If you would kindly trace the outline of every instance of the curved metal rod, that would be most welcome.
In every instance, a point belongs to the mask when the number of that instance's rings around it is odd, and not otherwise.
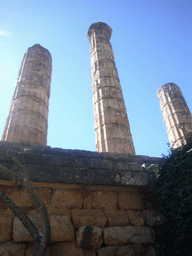
[[[17,174],[5,167],[1,165],[0,164],[0,169],[6,174],[7,174],[14,180],[18,181],[27,191],[37,207],[38,212],[41,214],[43,222],[44,234],[42,234],[36,229],[35,231],[34,227],[36,228],[35,226],[31,227],[31,231],[34,230],[35,234],[33,238],[37,238],[37,240],[35,239],[36,243],[36,247],[35,249],[34,256],[44,256],[45,254],[46,248],[49,241],[50,235],[50,227],[49,218],[47,213],[47,209],[45,207],[43,203],[37,195],[33,187],[32,187],[27,179],[26,171],[23,165],[15,158],[11,156],[4,151],[0,149],[0,153],[5,156],[12,160],[13,162],[17,164],[20,170],[21,170],[24,176],[25,173],[25,177],[22,177],[21,174]],[[10,207],[11,203],[12,200],[5,197],[4,196],[5,201],[8,200],[7,202],[9,202],[7,206],[12,210]],[[25,219],[24,223],[28,221],[24,216],[25,215],[21,215],[23,220]],[[31,234],[27,227],[24,225],[26,227],[30,234]],[[3,197],[3,195],[1,192],[1,196]],[[27,216],[25,217],[29,219]],[[21,219],[19,218],[21,221],[23,223]]]
[[[19,218],[22,223],[26,228],[35,241],[38,241],[39,239],[39,233],[36,227],[33,223],[21,210],[9,197],[0,190],[0,199],[5,203],[7,207],[9,207],[12,212]]]

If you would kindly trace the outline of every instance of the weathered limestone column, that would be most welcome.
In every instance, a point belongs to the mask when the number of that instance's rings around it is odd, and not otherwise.
[[[98,152],[113,152],[127,154],[125,153],[135,154],[135,150],[134,148],[125,105],[121,87],[117,71],[112,48],[109,41],[111,36],[112,30],[107,24],[99,22],[91,25],[87,33],[88,39],[91,45],[91,55],[92,77],[93,102],[94,108],[94,125],[96,136],[96,146]]]
[[[176,84],[172,83],[167,83],[159,88],[157,94],[160,102],[160,106],[163,116],[166,127],[169,140],[171,145],[174,149],[186,144],[186,140],[188,136],[192,133],[192,116],[180,89]]]
[[[29,48],[23,58],[17,80],[14,94],[12,98],[11,104],[5,126],[2,138],[3,141],[18,142],[29,143],[43,145],[47,145],[48,114],[49,101],[52,66],[52,60],[49,51],[44,48],[38,44],[36,44]]]

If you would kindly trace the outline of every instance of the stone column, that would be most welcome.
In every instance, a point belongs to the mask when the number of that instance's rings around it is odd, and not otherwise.
[[[166,127],[169,140],[171,145],[174,149],[186,144],[186,140],[189,135],[191,134],[192,130],[192,116],[184,98],[180,89],[176,84],[172,83],[167,83],[159,88],[157,94],[160,102],[160,106]]]
[[[112,152],[126,154],[126,153],[135,154],[132,138],[125,105],[117,70],[111,45],[109,41],[111,36],[112,30],[107,24],[99,22],[91,25],[87,33],[88,39],[91,45],[91,55],[92,77],[93,102],[94,108],[94,125],[96,136],[96,146],[98,152]]]
[[[50,89],[52,66],[52,60],[49,51],[44,48],[38,44],[36,44],[29,48],[23,58],[17,80],[14,95],[13,95],[5,126],[2,138],[3,141],[19,142],[43,145],[47,145],[48,114]]]

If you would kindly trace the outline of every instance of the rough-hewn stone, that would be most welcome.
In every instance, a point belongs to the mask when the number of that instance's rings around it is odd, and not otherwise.
[[[134,193],[128,192],[120,192],[119,195],[119,208],[122,209],[143,210],[145,205],[144,206],[144,202],[142,198],[142,194],[138,192],[132,192]]]
[[[117,245],[136,244],[149,244],[154,242],[154,236],[153,238],[154,233],[153,233],[152,229],[151,229],[147,227],[138,227],[128,226],[126,227],[113,227],[105,228],[103,229],[104,237],[104,243],[107,245]]]
[[[95,250],[100,248],[103,242],[102,235],[102,229],[97,227],[89,226],[85,225],[87,226],[80,227],[77,232],[76,234],[77,244],[80,247],[84,249],[95,249]]]
[[[5,256],[13,256],[11,255],[18,256],[25,256],[26,246],[26,244],[22,243],[18,243],[9,242],[1,244],[0,245],[0,255]]]
[[[115,169],[118,169],[123,171],[124,170],[129,170],[136,171],[143,170],[142,166],[140,165],[142,164],[131,162],[117,162],[115,165]]]
[[[9,209],[11,208],[5,207],[1,208],[0,209],[0,216],[5,216],[14,217],[14,213]]]
[[[84,250],[81,248],[77,247],[76,243],[74,242],[60,242],[62,243],[51,244],[50,247],[50,252],[51,256],[76,256],[76,255],[80,256],[84,256]]]
[[[109,160],[93,159],[91,159],[91,167],[93,168],[102,169],[111,170],[113,167],[113,161]]]
[[[153,229],[149,227],[144,226],[142,227],[137,227],[136,225],[135,230],[135,237],[134,235],[131,239],[131,243],[134,244],[142,244],[146,245],[153,244],[155,241],[155,233]]]
[[[131,210],[127,210],[126,212],[128,216],[130,224],[134,226],[143,226],[145,223],[145,211],[139,211]]]
[[[93,194],[93,192],[84,192],[83,195],[83,208],[86,209],[92,209],[93,208],[92,203],[94,199]]]
[[[97,209],[84,209],[80,210],[76,209],[72,209],[74,210],[71,210],[72,218],[73,223],[75,228],[79,228],[86,225],[91,226],[101,227],[105,227],[107,222],[107,218],[105,215],[103,210]]]
[[[147,248],[146,256],[159,256],[159,251],[156,245],[155,247],[153,246],[149,246],[149,248]]]
[[[40,187],[36,189],[36,192],[39,197],[46,207],[49,205],[51,197],[51,188],[40,188]]]
[[[115,186],[114,189],[123,186],[146,186],[148,183],[148,173],[144,170],[140,170],[140,166],[144,163],[156,164],[160,162],[161,158],[154,158],[146,156],[124,155],[117,153],[102,152],[102,153],[78,150],[71,150],[57,149],[46,146],[38,146],[34,144],[11,143],[11,142],[0,141],[0,148],[8,152],[12,156],[16,157],[26,168],[29,180],[32,182],[44,182],[49,183],[49,187],[57,188],[59,183],[66,184],[92,186],[92,185]],[[9,159],[0,155],[0,160],[3,165],[18,173],[18,166]],[[100,169],[91,166],[91,161],[92,159],[104,161],[104,164],[100,164]],[[0,179],[5,180],[10,180],[10,177],[7,176],[0,172]],[[106,169],[106,158],[110,160],[112,169]]]
[[[12,238],[12,233],[13,221],[13,217],[7,216],[0,216],[0,243],[6,242],[11,240]]]
[[[147,183],[148,177],[146,177],[146,173],[142,172],[134,171],[121,171],[121,173],[116,173],[115,178],[114,180],[119,182],[123,185],[147,185]]]
[[[123,179],[127,173],[143,173],[147,176],[148,170],[137,171],[142,163],[152,163],[160,160],[142,156],[131,156],[105,152],[103,153],[57,149],[51,149],[50,147],[11,143],[7,142],[0,142],[9,153],[19,159],[23,165],[25,165],[29,175],[35,182],[30,183],[36,190],[47,207],[51,225],[51,245],[53,256],[58,252],[58,255],[73,255],[94,256],[99,255],[100,251],[96,253],[94,249],[85,249],[77,247],[74,233],[74,229],[79,232],[84,225],[97,227],[96,229],[103,228],[104,237],[108,243],[103,242],[101,253],[108,253],[108,249],[114,242],[118,244],[116,249],[105,255],[125,255],[137,252],[128,250],[124,248],[128,244],[137,245],[141,244],[148,248],[154,241],[152,237],[153,231],[150,227],[140,226],[126,226],[129,225],[142,225],[143,219],[138,213],[146,211],[145,205],[142,200],[145,189],[138,181],[134,184],[138,186],[130,186],[126,183],[119,182],[114,176],[114,174],[118,175]],[[13,189],[13,183],[5,179],[0,179],[1,189],[14,197],[22,202],[21,207],[23,212],[33,217],[34,222],[39,230],[42,231],[42,222],[37,214],[32,214],[33,202],[24,206],[27,201],[23,201],[22,195],[20,187]],[[0,216],[13,218],[13,214],[2,203],[0,206]],[[8,167],[12,166],[14,171],[17,171],[17,166],[12,163],[9,159],[0,155],[0,162]],[[74,174],[79,180],[80,184],[67,183],[64,178],[67,172],[71,175],[66,179],[69,180]],[[26,235],[27,231],[23,235],[23,241],[27,240],[27,254],[32,254],[32,244],[30,245],[28,241],[34,242],[33,239],[26,238],[29,234]],[[22,232],[24,228],[21,223],[17,230],[13,228],[13,241],[16,233]],[[72,161],[74,165],[72,173],[70,173],[71,167],[61,167],[66,160],[70,166]],[[153,222],[153,213],[148,211],[148,226],[151,225],[149,221],[151,214]],[[71,202],[67,199],[63,202],[63,195],[69,195]],[[44,178],[50,177],[51,182],[44,183]],[[115,228],[115,230],[108,232],[105,231],[106,227],[111,228]],[[81,236],[80,241],[86,243],[87,241]],[[126,171],[126,168],[133,168],[132,172]],[[80,179],[80,169],[84,173]],[[131,216],[131,224],[129,221],[128,215]],[[147,251],[140,255],[146,256]],[[107,169],[110,165],[113,170]],[[132,236],[128,239],[127,233]],[[92,158],[99,161],[91,161]],[[149,209],[155,209],[151,205]],[[127,181],[130,182],[128,174]],[[97,171],[97,167],[102,169]],[[93,240],[89,244],[93,245]],[[151,253],[155,250],[150,249]],[[19,191],[19,197],[16,195]],[[82,166],[86,166],[85,170]],[[81,201],[80,204],[77,200]]]
[[[126,111],[125,105],[117,71],[114,59],[113,51],[109,41],[111,36],[112,30],[107,24],[100,22],[91,25],[87,33],[88,39],[91,45],[91,55],[92,77],[93,100],[94,110],[94,125],[96,136],[96,143],[97,151],[102,152],[109,152],[128,153],[135,154],[133,143]]]
[[[103,229],[104,237],[104,243],[107,245],[124,245],[130,243],[132,237],[134,236],[135,232],[135,228],[131,226],[127,226],[129,227],[113,227],[105,228]]]
[[[192,135],[192,116],[190,111],[184,98],[180,89],[176,84],[172,83],[167,83],[159,88],[158,92],[157,92],[160,103],[160,106],[163,116],[166,127],[169,140],[171,145],[174,149],[186,144],[187,140],[187,138],[191,133]]]
[[[73,241],[75,239],[74,234],[74,230],[73,226],[71,222],[71,217],[67,216],[52,215],[52,216],[48,217],[50,218],[51,234],[50,241],[53,242],[69,241]]]
[[[107,225],[110,226],[127,226],[129,224],[129,220],[127,215],[125,211],[123,210],[105,210],[105,213],[107,217]]]
[[[50,239],[51,242],[72,241],[74,240],[74,230],[73,226],[71,222],[71,218],[70,216],[50,215],[49,218],[51,230],[51,234]],[[16,242],[32,242],[34,241],[30,234],[17,217],[14,218],[13,227],[13,240]],[[39,231],[43,233],[43,225],[42,220],[39,213],[37,211],[33,210],[28,213],[28,216],[36,226]]]
[[[15,217],[13,223],[13,241],[16,242],[31,242],[35,241],[33,239],[27,230],[20,221],[17,217]],[[43,232],[43,225],[41,217],[39,213],[35,210],[31,210],[27,215],[37,228],[40,232]]]
[[[46,210],[48,210],[48,215],[59,215],[70,216],[70,210],[69,209],[61,208],[62,209],[54,207],[50,207]]]
[[[109,191],[95,191],[97,192],[87,193],[85,194],[84,199],[84,203],[83,208],[104,209],[117,209],[118,200],[118,196],[117,193]]]
[[[163,215],[161,215],[157,212],[153,210],[146,210],[146,225],[149,226],[157,226],[161,224],[162,224],[163,220]]]
[[[35,243],[28,243],[27,246],[26,252],[25,256],[33,256],[33,255],[35,249],[35,245],[36,247]],[[47,247],[46,251],[45,256],[50,256],[49,252],[49,248]]]
[[[20,142],[37,144],[42,145],[47,145],[48,112],[50,91],[51,76],[52,64],[51,56],[48,50],[47,50],[38,44],[36,44],[29,48],[23,58],[16,85],[15,92],[12,99],[2,138],[3,141]]]
[[[85,251],[84,249],[84,256],[96,256],[96,251],[94,250],[90,250],[86,249]]]
[[[17,206],[22,207],[30,207],[34,206],[34,203],[30,197],[29,193],[25,190],[23,189],[19,189],[16,187],[6,187],[2,188],[2,190],[6,195],[12,199]]]
[[[131,256],[144,256],[146,252],[146,248],[144,246],[140,245],[128,245],[124,246],[111,246],[99,249],[97,252],[98,254],[98,256],[126,256],[124,255]]]
[[[82,207],[83,202],[83,198],[81,194],[81,191],[69,190],[65,190],[59,189],[55,191],[52,197],[51,204],[51,206],[59,208],[65,208],[72,209],[76,208],[81,209]]]

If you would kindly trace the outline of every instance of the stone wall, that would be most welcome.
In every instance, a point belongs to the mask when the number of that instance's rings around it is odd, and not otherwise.
[[[51,232],[50,243],[47,251],[47,255],[62,255],[103,256],[112,255],[116,256],[131,255],[155,255],[155,228],[161,221],[162,217],[157,213],[154,202],[144,200],[146,196],[151,194],[151,188],[152,174],[141,166],[143,164],[148,165],[161,161],[157,158],[152,158],[145,156],[136,156],[107,153],[102,153],[72,150],[54,149],[49,147],[0,142],[0,148],[5,150],[11,155],[17,158],[26,168],[28,177],[40,198],[44,203],[48,210],[51,228]],[[0,255],[11,255],[28,256],[33,255],[34,245],[33,240],[16,216],[0,200]],[[42,221],[28,193],[17,185],[14,181],[10,181],[8,177],[0,173],[0,189],[8,195],[37,226],[39,230],[42,230]],[[0,157],[0,164],[10,168],[18,173],[18,169],[10,159],[4,157]]]

